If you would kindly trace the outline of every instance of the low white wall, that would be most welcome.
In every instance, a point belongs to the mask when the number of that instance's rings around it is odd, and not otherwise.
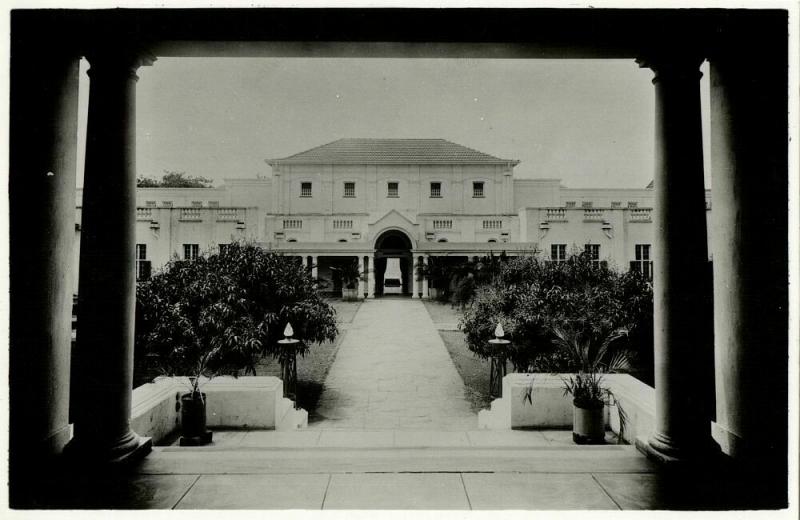
[[[236,378],[226,377],[215,378],[201,385],[201,391],[207,394],[207,426],[212,427],[274,429],[287,410],[283,397],[282,381],[276,377],[262,376],[249,376]],[[180,424],[180,397],[189,391],[188,378],[163,378],[133,389],[131,423],[131,428],[141,436],[150,437],[157,442],[172,433]]]
[[[573,420],[572,399],[569,395],[565,396],[563,378],[570,374],[526,374],[512,373],[503,378],[503,398],[494,401],[490,410],[485,410],[479,413],[479,425],[483,428],[497,429],[520,428],[571,428]],[[626,441],[633,443],[637,436],[649,436],[653,431],[655,412],[655,398],[654,389],[627,374],[610,374],[604,377],[606,382],[627,416],[627,422],[623,437]],[[619,415],[614,407],[606,407],[606,423],[614,432],[619,433]],[[530,388],[531,402],[525,397]]]

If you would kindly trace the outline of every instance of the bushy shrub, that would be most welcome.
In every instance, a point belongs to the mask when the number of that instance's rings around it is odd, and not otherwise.
[[[470,349],[480,356],[487,357],[487,344],[497,323],[501,322],[513,346],[508,354],[516,370],[549,371],[568,371],[572,368],[568,357],[553,345],[553,328],[570,329],[594,343],[600,343],[615,330],[626,329],[630,334],[619,339],[619,348],[625,348],[641,354],[641,361],[651,359],[652,345],[652,292],[646,280],[637,273],[619,273],[603,265],[598,265],[581,252],[560,263],[545,261],[533,255],[514,258],[502,264],[494,281],[477,286],[474,299],[467,308],[461,323]]]
[[[301,340],[299,353],[304,354],[312,343],[332,341],[337,334],[334,309],[320,297],[307,269],[292,258],[274,254],[252,244],[232,243],[220,253],[203,256],[191,261],[173,260],[147,281],[137,286],[136,341],[137,353],[166,375],[210,376],[255,373],[254,366],[264,356],[281,354],[277,344],[287,323],[291,323],[297,339]]]

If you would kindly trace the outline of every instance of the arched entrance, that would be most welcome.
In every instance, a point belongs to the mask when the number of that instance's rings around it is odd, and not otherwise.
[[[379,235],[375,243],[375,296],[380,296],[391,293],[411,296],[412,274],[412,243],[407,234],[402,231],[393,229],[385,231]],[[387,274],[387,266],[391,268]]]

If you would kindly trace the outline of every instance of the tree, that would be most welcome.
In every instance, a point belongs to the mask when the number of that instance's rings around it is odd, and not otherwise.
[[[508,356],[516,370],[551,371],[569,371],[576,368],[562,349],[555,348],[553,330],[569,330],[592,344],[601,344],[615,331],[623,329],[628,333],[614,339],[617,343],[610,348],[630,350],[640,355],[637,365],[647,368],[652,355],[652,291],[646,280],[637,272],[619,273],[603,265],[597,266],[586,253],[571,255],[565,262],[544,261],[534,255],[515,258],[501,265],[494,282],[485,283],[477,287],[475,296],[465,312],[462,322],[469,348],[481,357],[488,357],[487,344],[497,323],[501,322],[512,344]]]
[[[199,176],[191,176],[182,171],[176,171],[164,170],[164,174],[160,181],[150,177],[141,176],[137,178],[137,187],[144,188],[156,188],[160,187],[177,188],[211,188],[213,183],[211,179]]]
[[[137,287],[137,317],[136,327],[138,355],[142,355],[165,375],[181,375],[199,378],[255,372],[255,365],[264,355],[281,356],[277,343],[287,323],[291,323],[297,339],[301,340],[298,353],[305,354],[313,343],[332,341],[338,333],[334,309],[320,297],[307,270],[292,258],[268,252],[253,244],[232,243],[222,252],[188,261],[172,260],[165,268]],[[191,390],[197,392],[197,382]]]

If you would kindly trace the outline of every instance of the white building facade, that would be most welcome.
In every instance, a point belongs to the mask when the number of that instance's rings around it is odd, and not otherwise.
[[[401,293],[415,297],[428,297],[428,284],[411,267],[433,261],[457,261],[489,254],[539,254],[556,262],[577,251],[589,250],[596,259],[618,269],[636,268],[652,275],[653,241],[653,191],[651,187],[639,189],[571,189],[563,187],[558,179],[516,179],[513,172],[519,161],[498,158],[442,139],[343,139],[284,158],[268,160],[273,175],[250,179],[228,179],[218,188],[141,188],[137,189],[136,257],[138,278],[144,278],[174,258],[187,259],[214,251],[235,240],[257,242],[266,249],[298,257],[333,293],[342,289],[331,268],[346,262],[357,262],[363,275],[358,294],[369,297],[383,294],[384,277],[389,259],[400,267]],[[80,193],[79,189],[76,231],[80,231]],[[710,212],[710,192],[706,192],[706,209]],[[76,266],[80,242],[76,239]]]

